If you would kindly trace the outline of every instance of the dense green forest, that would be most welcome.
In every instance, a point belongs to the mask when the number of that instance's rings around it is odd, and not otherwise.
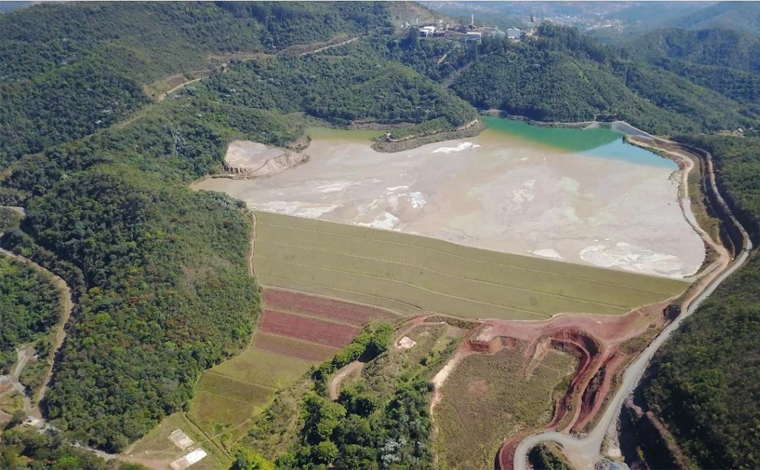
[[[57,289],[50,279],[24,263],[10,259],[6,256],[0,254],[0,322],[3,326],[0,330],[0,375],[8,373],[16,358],[16,346],[33,341],[45,334],[59,320],[60,310],[60,301]]]
[[[679,29],[665,29],[643,35],[630,42],[628,46],[632,53],[648,59],[657,59],[664,58],[677,59],[702,65],[727,67],[748,72],[760,73],[760,37],[728,29],[713,29],[694,31]]]
[[[541,121],[623,120],[654,133],[667,134],[727,129],[749,121],[742,113],[741,105],[715,92],[696,85],[676,75],[631,59],[624,52],[602,45],[572,29],[544,24],[539,29],[537,39],[516,44],[484,43],[482,52],[453,82],[452,89],[468,101],[482,108],[495,108]]]
[[[193,386],[200,371],[238,351],[249,340],[257,306],[257,291],[247,272],[246,259],[251,221],[240,204],[216,193],[193,193],[181,187],[168,186],[144,173],[122,166],[101,166],[69,177],[45,195],[30,202],[22,227],[36,242],[81,269],[86,290],[79,301],[54,380],[43,404],[48,416],[61,426],[78,432],[92,444],[118,451],[153,427],[165,415],[181,408],[192,395]]]
[[[682,449],[701,468],[722,468],[751,469],[760,467],[760,457],[756,452],[760,437],[760,369],[759,365],[760,337],[760,292],[757,288],[760,277],[760,259],[756,254],[751,256],[748,264],[722,284],[681,327],[655,357],[651,371],[652,378],[645,388],[646,402],[667,425]],[[722,186],[743,219],[756,229],[760,215],[760,138],[704,137],[683,139],[713,153]]]
[[[53,435],[40,433],[34,428],[18,426],[3,432],[3,438],[0,444],[0,467],[4,470],[146,470],[141,465],[112,462],[108,463],[88,451],[74,448],[67,444],[61,435]]]
[[[388,5],[381,3],[180,3],[109,3],[81,2],[67,5],[45,4],[0,16],[0,121],[0,168],[26,153],[39,152],[51,145],[82,137],[117,122],[147,102],[141,87],[168,75],[208,68],[208,55],[242,52],[273,52],[297,43],[326,41],[339,34],[357,34],[389,25],[387,18]]]
[[[744,114],[757,118],[760,114],[760,106],[757,101],[760,96],[760,37],[734,30],[722,29],[711,29],[696,31],[676,29],[667,29],[646,34],[629,42],[626,47],[630,54],[686,79],[693,83],[717,92],[741,104]]]

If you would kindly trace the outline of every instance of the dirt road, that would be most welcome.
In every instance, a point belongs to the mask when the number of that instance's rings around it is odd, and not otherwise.
[[[329,395],[332,400],[337,400],[340,393],[340,384],[349,375],[356,371],[360,371],[363,367],[364,363],[357,361],[353,361],[339,370],[331,380],[329,384]]]
[[[325,46],[309,51],[304,52],[298,55],[300,56],[305,56],[316,53],[333,48],[339,47],[353,42],[359,39],[359,37],[355,37],[338,43],[333,44],[329,44]]]
[[[27,258],[22,257],[0,248],[0,253],[9,257],[27,264],[37,271],[46,273],[59,290],[60,294],[61,308],[61,314],[60,319],[55,328],[55,335],[52,346],[53,353],[51,357],[56,358],[63,343],[66,335],[65,326],[68,323],[73,307],[72,293],[69,287],[63,279]],[[49,362],[49,366],[38,394],[34,401],[35,403],[39,403],[45,395],[52,373],[54,360]],[[37,405],[26,413],[39,419],[42,416]],[[19,364],[22,370],[28,357],[25,358],[23,365],[21,365],[21,357],[19,357]]]
[[[628,369],[623,376],[623,382],[596,426],[591,432],[581,439],[553,431],[534,434],[522,440],[515,450],[513,469],[518,470],[528,470],[527,455],[531,448],[542,442],[553,441],[561,444],[567,457],[578,470],[592,469],[599,458],[603,439],[608,431],[613,430],[623,402],[637,386],[653,356],[685,319],[694,313],[702,302],[712,294],[719,285],[745,263],[752,248],[748,233],[726,206],[722,204],[727,212],[726,216],[738,227],[744,239],[743,248],[738,256],[724,268],[704,278],[702,290],[695,293],[693,297],[685,302],[686,307],[683,313],[667,326]],[[712,161],[712,157],[708,154],[707,159],[711,189],[719,200],[724,203],[715,183]]]

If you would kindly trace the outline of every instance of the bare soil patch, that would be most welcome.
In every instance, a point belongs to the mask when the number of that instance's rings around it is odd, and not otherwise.
[[[262,332],[338,348],[345,346],[350,342],[359,330],[360,328],[312,319],[275,310],[268,309],[263,312],[260,328]]]
[[[273,309],[285,311],[291,311],[330,320],[339,321],[357,326],[360,326],[372,320],[389,318],[393,317],[391,313],[379,308],[341,301],[336,299],[280,289],[272,288],[264,288],[262,298],[266,306]]]

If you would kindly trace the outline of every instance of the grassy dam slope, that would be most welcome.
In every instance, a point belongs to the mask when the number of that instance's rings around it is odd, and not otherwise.
[[[687,282],[467,247],[435,239],[394,232],[261,212],[257,212],[256,239],[254,262],[257,278],[262,285],[286,288],[380,306],[406,314],[433,312],[465,317],[533,320],[547,318],[560,312],[573,312],[618,315],[642,305],[657,302],[678,294],[688,286]]]

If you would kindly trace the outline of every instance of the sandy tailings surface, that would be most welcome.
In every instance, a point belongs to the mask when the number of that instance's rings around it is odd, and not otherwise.
[[[370,142],[347,138],[341,133],[314,138],[308,150],[311,161],[270,178],[249,180],[208,179],[196,185],[198,189],[222,191],[244,201],[253,209],[426,235],[476,247],[671,277],[683,277],[696,272],[704,258],[703,242],[686,221],[678,203],[677,165],[640,149],[631,148],[619,141],[584,152],[571,152],[488,129],[475,138],[426,145],[413,150],[396,153],[377,153],[370,148]]]

